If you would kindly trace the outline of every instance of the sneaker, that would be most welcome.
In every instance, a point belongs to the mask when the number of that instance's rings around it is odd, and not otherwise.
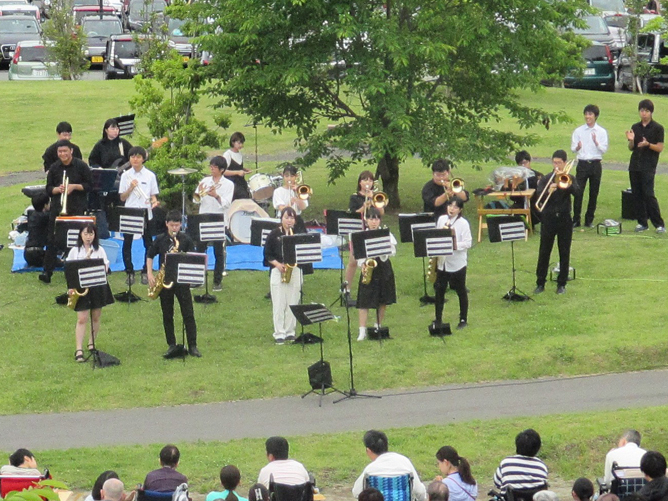
[[[222,284],[220,283],[215,283],[214,282],[212,291],[217,292],[222,291]]]
[[[128,273],[127,276],[125,283],[130,286],[135,284],[135,274],[133,273]]]
[[[192,346],[190,347],[189,348],[189,355],[199,358],[202,356],[200,352],[196,346]]]
[[[544,285],[538,285],[534,290],[534,294],[539,294],[545,291],[545,289]]]
[[[666,233],[666,228],[662,226],[656,228],[656,233],[657,233],[661,234]]]
[[[47,273],[43,273],[38,276],[39,280],[46,284],[50,284],[51,282],[51,275]]]
[[[466,328],[468,325],[467,321],[462,319],[463,320],[460,320],[456,328],[459,330]]]
[[[648,230],[648,226],[637,224],[634,230],[636,232],[642,232]]]
[[[285,341],[287,342],[291,342],[295,341],[296,338],[295,335],[290,334],[286,336]]]
[[[141,275],[141,284],[144,285],[148,285],[148,277],[146,272],[142,272]]]
[[[275,338],[275,344],[278,345],[283,345],[285,342],[285,338],[281,338],[283,337],[279,338]]]
[[[563,286],[558,286],[557,290],[556,291],[557,294],[565,294],[566,292],[566,287],[562,285]]]

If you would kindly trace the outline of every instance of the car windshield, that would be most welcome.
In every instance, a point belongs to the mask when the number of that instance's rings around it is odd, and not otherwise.
[[[38,34],[39,32],[36,22],[32,18],[26,17],[26,19],[2,19],[0,16],[0,33],[11,33],[15,34],[22,33],[31,33]]]
[[[618,12],[625,12],[624,0],[591,0],[591,5],[596,8],[603,11]]]
[[[45,47],[41,46],[21,46],[19,54],[19,62],[45,62],[47,59],[47,53]]]
[[[36,17],[37,13],[37,9],[31,9],[29,10],[23,9],[18,6],[10,6],[6,7],[0,6],[0,11],[4,16],[11,15],[24,15]]]
[[[609,27],[614,27],[626,29],[629,23],[629,16],[616,15],[612,16],[606,16],[605,19]]]
[[[185,36],[182,30],[183,25],[185,24],[185,20],[176,19],[170,18],[168,25],[168,35],[173,36],[180,37]]]
[[[27,0],[0,0],[0,7],[4,6],[19,5],[26,5],[28,4]]]
[[[142,1],[137,1],[132,3],[130,7],[130,12],[135,15],[139,15],[143,12],[163,12],[166,8],[166,3],[162,0],[158,0],[156,1],[147,3]]]
[[[609,32],[608,26],[603,18],[599,16],[585,16],[583,19],[588,23],[588,27],[583,29],[579,28],[575,28],[573,32],[580,34],[594,35],[599,34],[608,34]]]
[[[74,0],[73,2],[73,6],[75,7],[80,6],[98,6],[100,1],[96,0]]]
[[[114,48],[115,56],[119,58],[124,59],[139,58],[139,52],[136,43],[130,40],[128,41],[117,41]]]
[[[82,26],[85,33],[90,36],[99,36],[108,37],[117,34],[122,34],[123,32],[121,25],[118,19],[100,20],[99,19],[93,20],[84,19]]]
[[[608,61],[608,54],[605,46],[595,45],[585,48],[583,52],[583,57],[588,61]]]

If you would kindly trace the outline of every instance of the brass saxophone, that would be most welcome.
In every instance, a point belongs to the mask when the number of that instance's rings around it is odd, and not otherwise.
[[[68,296],[67,308],[74,310],[77,304],[80,297],[86,296],[89,292],[89,288],[85,288],[81,293],[76,289],[73,290],[72,294]],[[93,249],[94,248],[90,247],[86,254],[85,259],[89,259],[92,254]]]
[[[362,284],[369,285],[371,282],[374,270],[377,267],[378,263],[375,258],[367,258],[364,264],[364,269],[362,273]]]
[[[281,283],[290,283],[292,275],[293,270],[297,267],[297,264],[285,264],[285,271],[281,273]],[[290,236],[294,234],[292,227],[287,229],[286,235]]]
[[[438,257],[430,257],[429,260],[427,272],[427,277],[428,281],[432,283],[432,284],[436,282],[437,274]]]
[[[154,287],[148,286],[148,297],[153,300],[157,299],[160,293],[163,288],[167,289],[171,289],[175,283],[172,282],[168,283],[164,283],[166,258],[161,265],[156,278]],[[174,243],[173,248],[167,252],[169,253],[177,253],[179,248],[179,242],[176,236],[176,232],[170,235]]]

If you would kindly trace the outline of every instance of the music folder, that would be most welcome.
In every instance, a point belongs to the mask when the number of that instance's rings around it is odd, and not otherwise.
[[[193,285],[203,285],[205,281],[207,260],[207,255],[203,253],[167,253],[165,256],[165,276],[164,283],[169,283]]]
[[[103,259],[98,258],[86,259],[67,261],[65,263],[65,276],[68,289],[85,289],[91,287],[103,285],[107,284],[107,278],[106,267]]]
[[[351,237],[353,249],[353,255],[358,259],[373,258],[391,254],[392,249],[391,244],[390,231],[388,227],[375,230],[370,230],[352,233]]]
[[[456,241],[454,233],[451,228],[442,228],[438,229],[422,229],[414,231],[414,257],[432,257],[452,255],[456,247]]]
[[[346,236],[354,232],[361,231],[364,229],[361,213],[329,209],[325,210],[326,224],[326,230],[327,234]]]
[[[281,243],[283,251],[283,257],[285,263],[302,265],[322,261],[322,247],[319,233],[309,233],[305,234],[285,235],[281,237]]]
[[[88,223],[96,224],[96,218],[93,216],[60,216],[55,218],[55,242],[56,246],[59,251],[65,251],[77,245],[77,241],[80,230]]]
[[[524,240],[526,235],[526,225],[524,219],[518,215],[510,216],[487,216],[486,221],[488,228],[489,241],[493,243],[520,240]]]
[[[400,241],[403,243],[412,242],[414,241],[414,231],[421,229],[433,229],[436,227],[436,223],[434,219],[434,213],[415,213],[413,214],[399,214]]]
[[[145,208],[139,208],[120,206],[116,206],[112,212],[109,222],[109,230],[119,232],[126,234],[134,234],[143,235],[147,229],[148,219],[148,210]]]
[[[280,219],[276,218],[259,218],[253,217],[251,220],[251,233],[250,244],[254,246],[264,247],[268,234],[274,229],[280,226]]]
[[[203,242],[216,242],[225,240],[226,237],[225,232],[226,228],[225,215],[221,213],[206,213],[208,214],[188,215],[188,224],[186,231],[193,240]]]

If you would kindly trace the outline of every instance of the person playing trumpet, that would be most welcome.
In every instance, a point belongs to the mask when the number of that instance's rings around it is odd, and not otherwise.
[[[577,182],[571,174],[565,174],[567,158],[567,153],[563,150],[557,150],[552,154],[553,173],[542,177],[538,184],[537,190],[540,195],[547,190],[544,204],[541,209],[542,215],[539,253],[536,271],[537,280],[535,294],[544,293],[550,258],[555,238],[557,239],[560,262],[557,280],[557,294],[565,294],[566,286],[569,272],[573,222],[571,214],[571,196],[575,196],[579,189]],[[561,180],[560,177],[567,177],[568,181]]]
[[[304,198],[300,197],[297,192],[297,170],[295,166],[291,164],[286,164],[282,172],[283,180],[283,185],[274,191],[272,200],[274,209],[276,210],[276,217],[280,218],[285,208],[290,207],[295,211],[297,217],[295,225],[295,233],[305,233],[306,229],[301,213],[309,206],[308,197]]]
[[[465,202],[469,200],[469,193],[463,189],[454,191],[451,185],[451,172],[452,164],[449,160],[443,159],[437,159],[432,165],[432,179],[425,184],[422,190],[423,208],[424,212],[433,212],[435,221],[437,221],[442,215],[447,214],[447,203],[453,196],[461,199]]]
[[[119,191],[120,198],[126,207],[147,209],[149,221],[153,218],[152,209],[158,206],[157,196],[159,192],[156,175],[144,166],[148,154],[144,148],[136,146],[131,148],[128,153],[131,168],[123,173],[120,180]],[[132,245],[135,234],[124,234],[122,253],[125,270],[127,276],[126,283],[131,286],[135,281],[134,267],[132,261]],[[152,239],[146,227],[142,237],[144,247],[143,268],[141,274],[141,283],[144,285],[148,284],[148,279],[146,265],[146,251],[151,245]]]

